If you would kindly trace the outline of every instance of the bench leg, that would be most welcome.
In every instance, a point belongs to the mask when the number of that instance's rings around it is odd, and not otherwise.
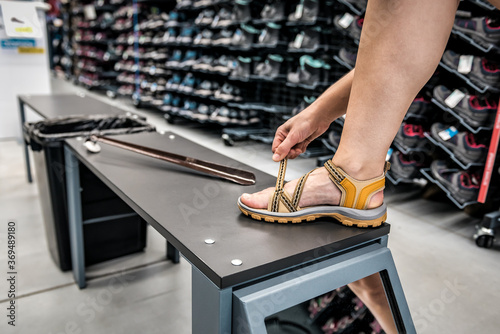
[[[215,285],[203,274],[199,270],[193,266],[192,271],[192,334],[231,334],[232,293],[232,289],[229,288],[221,290]]]
[[[23,126],[26,121],[26,117],[25,112],[24,103],[18,98],[19,107],[21,124],[21,134],[24,147],[25,162],[27,177],[28,183],[32,183],[33,179],[32,178],[31,168],[30,161],[28,145],[24,139],[23,138],[23,133],[24,131]]]
[[[70,241],[71,254],[73,275],[78,286],[81,289],[86,287],[85,272],[84,246],[83,239],[83,230],[82,213],[80,187],[78,160],[68,147],[64,146],[67,193],[68,210]]]
[[[179,251],[171,244],[167,241],[166,240],[167,255],[167,259],[173,261],[171,262],[176,264],[180,262],[180,258]]]
[[[233,319],[232,324],[233,334],[266,334],[265,320],[267,317],[321,295],[352,282],[378,272],[382,274],[383,281],[396,325],[399,333],[416,333],[390,251],[385,245],[385,236],[381,242],[369,243],[364,246],[337,256],[330,257],[322,261],[304,266],[300,268],[237,290],[233,291]]]

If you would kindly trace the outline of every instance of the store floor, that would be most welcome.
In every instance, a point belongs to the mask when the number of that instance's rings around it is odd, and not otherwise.
[[[16,328],[6,325],[7,281],[3,277],[0,281],[0,306],[2,318],[0,333],[108,333],[158,333],[181,334],[191,333],[191,267],[183,258],[177,266],[165,260],[165,240],[149,226],[147,249],[143,252],[89,267],[87,274],[89,278],[88,287],[80,291],[74,283],[71,272],[61,272],[50,258],[46,243],[36,183],[27,184],[21,144],[14,140],[0,141],[0,246],[0,267],[7,272],[7,222],[14,219],[17,224],[17,315]],[[418,333],[496,333],[500,327],[498,313],[500,297],[500,245],[488,250],[477,247],[471,238],[478,220],[468,216],[446,201],[423,200],[419,186],[404,186],[396,188],[389,186],[386,193],[389,210],[389,222],[392,226],[389,242],[415,323]],[[270,160],[269,146],[253,143],[232,147],[225,147],[217,133],[200,129],[194,125],[173,126],[165,123],[160,114],[140,112],[161,130],[173,131],[217,151],[271,173],[275,173],[277,165]],[[314,159],[299,159],[289,164],[288,179],[296,177],[313,168],[315,163]],[[61,93],[80,90],[62,81],[54,80],[54,91]],[[132,109],[129,102],[114,99],[113,103]]]

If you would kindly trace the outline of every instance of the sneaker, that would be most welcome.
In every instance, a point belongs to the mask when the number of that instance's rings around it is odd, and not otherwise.
[[[397,178],[405,179],[408,180],[416,178],[420,176],[420,170],[423,166],[423,164],[418,162],[414,160],[409,156],[403,154],[402,152],[397,151],[392,155],[390,160],[391,164],[391,168],[390,172]]]
[[[485,58],[474,56],[473,59],[471,69],[469,73],[463,73],[466,75],[472,79],[472,80],[477,81],[486,85],[494,86],[500,82],[500,69],[497,64]],[[444,54],[442,59],[444,63],[453,69],[458,71],[461,55],[458,54],[451,50],[447,50]]]
[[[179,91],[183,91],[184,92],[189,93],[193,92],[194,88],[198,81],[194,76],[192,73],[187,73],[183,80],[180,84],[178,88]]]
[[[312,96],[304,96],[301,102],[296,106],[292,109],[291,115],[294,116],[301,112],[301,111],[305,109],[316,100],[316,97]]]
[[[477,200],[479,189],[480,180],[476,176],[469,173],[468,172],[450,168],[445,161],[436,160],[431,163],[431,172],[434,178],[439,182],[450,192],[451,196],[461,203],[464,203]]]
[[[496,20],[486,17],[480,17],[476,18],[472,18],[468,19],[457,18],[455,19],[454,28],[457,30],[462,32],[476,41],[482,44],[496,44],[500,42],[500,22],[498,19]]]
[[[211,25],[214,19],[215,13],[216,12],[212,9],[206,9],[201,12],[200,13],[195,20],[194,23],[199,26],[207,26]]]
[[[172,55],[168,61],[165,64],[166,67],[177,68],[182,60],[183,58],[183,54],[181,50],[174,50]]]
[[[244,80],[249,78],[251,74],[252,62],[252,58],[248,57],[237,56],[236,63],[235,67],[231,73],[230,78],[242,79]]]
[[[175,73],[167,82],[165,86],[166,89],[171,90],[177,90],[179,86],[179,85],[182,81],[182,77],[177,73]]]
[[[302,0],[297,6],[293,12],[288,16],[288,22],[293,23],[309,23],[316,22],[318,16],[319,10],[319,0]]]
[[[192,115],[193,118],[198,120],[200,121],[204,121],[208,120],[211,114],[215,112],[216,108],[212,105],[200,104],[198,107],[197,112]]]
[[[214,35],[214,33],[210,30],[206,29],[197,34],[193,41],[193,44],[198,45],[209,45],[212,43],[212,39]]]
[[[252,45],[255,41],[257,36],[260,34],[260,30],[257,29],[249,25],[245,24],[241,24],[240,28],[235,31],[231,39],[231,45],[243,49],[250,49]]]
[[[192,50],[188,50],[185,54],[183,59],[182,60],[179,64],[179,68],[183,68],[184,69],[190,67],[196,63],[196,59],[198,54],[196,51]]]
[[[197,113],[198,105],[198,103],[194,101],[187,99],[189,100],[185,100],[183,105],[181,109],[179,111],[179,115],[190,118],[196,113]]]
[[[196,90],[194,90],[194,94],[202,96],[209,96],[214,95],[215,92],[219,89],[219,85],[217,82],[208,80],[203,80],[198,86]]]
[[[470,125],[476,127],[487,125],[491,125],[494,121],[498,107],[497,102],[489,97],[482,97],[463,92],[463,96],[457,104],[450,102],[446,99],[453,93],[449,89],[441,85],[435,87],[433,91],[433,95],[435,99],[444,105],[447,106],[454,111]]]
[[[223,29],[212,38],[211,45],[217,46],[222,45],[227,46],[225,45],[230,45],[232,41],[233,33],[231,30]]]
[[[262,30],[257,39],[257,44],[254,45],[257,47],[275,47],[278,45],[279,41],[279,37],[280,33],[281,25],[271,22],[266,24],[266,28]]]
[[[432,109],[432,106],[430,102],[423,97],[421,96],[417,96],[413,101],[409,108],[407,112],[407,116],[410,117],[422,119],[426,118],[429,113]]]
[[[348,49],[344,47],[340,49],[339,54],[339,58],[352,67],[355,67],[355,65],[357,57],[357,51],[354,49]]]
[[[285,1],[277,0],[272,2],[265,5],[260,13],[260,16],[262,20],[267,21],[275,21],[273,22],[281,21],[285,19]]]
[[[226,83],[218,89],[214,94],[214,97],[225,101],[242,101],[241,92],[239,88],[228,83]]]
[[[362,28],[364,20],[358,16],[354,16],[350,14],[345,14],[343,15],[339,15],[335,16],[334,20],[334,24],[340,31],[344,31],[352,38],[356,40],[360,40]]]
[[[214,58],[212,55],[203,55],[203,56],[196,60],[195,64],[192,67],[193,70],[197,70],[208,71],[211,67],[212,62],[213,64]]]
[[[288,73],[287,77],[287,81],[291,83],[309,86],[314,86],[321,82],[321,74],[324,69],[330,69],[329,65],[320,60],[312,58],[311,56],[305,55],[299,59],[299,66],[295,72]]]
[[[234,22],[239,23],[246,23],[252,20],[251,12],[250,7],[251,0],[234,0],[235,4],[232,11],[234,12],[233,18]]]
[[[268,80],[271,80],[279,76],[280,72],[281,65],[284,60],[281,55],[273,54],[269,54],[265,60],[265,61],[257,65],[255,69],[255,75],[261,78],[264,78]]]
[[[170,27],[179,26],[184,20],[185,22],[185,14],[182,12],[175,11],[171,11],[168,15],[169,16],[169,20],[165,23],[165,27]]]
[[[298,33],[292,41],[288,45],[289,50],[315,50],[319,47],[320,41],[320,27],[312,27],[314,28],[309,28]]]
[[[472,133],[466,132],[459,132],[453,128],[440,123],[436,123],[431,126],[431,134],[434,139],[449,149],[461,161],[467,164],[470,163],[476,163],[485,160],[487,153],[487,147],[483,144],[476,143],[476,139]]]
[[[420,146],[426,142],[422,139],[425,137],[423,128],[421,125],[402,123],[402,124],[395,137],[394,141],[405,148],[416,148]]]
[[[218,108],[210,115],[210,119],[222,125],[227,125],[230,121],[230,111],[231,110],[226,107],[223,106]]]
[[[217,13],[217,14],[214,18],[211,24],[211,28],[226,27],[230,25],[233,24],[234,19],[233,14],[231,11],[224,7]]]
[[[188,44],[192,43],[193,39],[193,35],[196,33],[196,29],[195,28],[191,26],[187,26],[182,28],[180,33],[178,37],[177,35],[176,41],[177,43],[184,44]]]
[[[213,72],[215,72],[226,75],[230,73],[234,68],[235,59],[231,56],[223,55],[222,56],[214,60],[211,65],[209,70]]]
[[[346,2],[352,5],[357,8],[357,9],[362,10],[366,9],[367,4],[367,0],[343,0]]]

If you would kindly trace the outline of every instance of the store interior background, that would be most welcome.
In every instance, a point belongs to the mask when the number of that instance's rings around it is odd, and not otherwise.
[[[191,333],[191,267],[183,258],[178,266],[165,259],[165,239],[149,226],[146,251],[87,267],[89,282],[87,289],[79,290],[75,284],[71,272],[60,272],[48,253],[36,182],[27,184],[21,139],[0,135],[0,221],[5,222],[14,219],[18,224],[18,306],[18,328],[7,328],[3,322],[0,327],[9,333],[66,333]],[[458,209],[439,189],[426,187],[423,181],[410,184],[387,185],[388,221],[391,225],[389,243],[418,333],[496,333],[499,327],[498,308],[500,277],[499,255],[500,246],[498,242],[490,249],[477,247],[473,239],[476,224],[481,223],[481,214],[470,215],[471,211]],[[248,140],[229,147],[221,140],[221,127],[209,127],[193,122],[167,123],[162,113],[145,108],[136,108],[131,99],[122,97],[111,99],[101,92],[89,90],[51,72],[48,88],[52,94],[85,94],[145,117],[160,131],[171,131],[206,147],[271,174],[276,174],[278,165],[271,160],[270,145]],[[316,158],[298,158],[288,165],[287,179],[293,179],[316,167]],[[20,87],[17,92],[10,92],[9,100],[15,100],[15,94],[40,93]],[[5,224],[0,230],[0,245],[4,245],[7,238]],[[4,112],[18,116],[17,105],[11,105]],[[4,309],[8,302],[7,296],[0,296],[0,308]],[[9,76],[1,76],[2,87],[9,85]],[[0,291],[7,291],[7,281],[0,280]],[[7,263],[6,252],[0,252],[0,263]]]

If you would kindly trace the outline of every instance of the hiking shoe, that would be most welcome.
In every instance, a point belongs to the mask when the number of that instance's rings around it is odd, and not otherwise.
[[[312,27],[299,32],[295,37],[288,45],[289,50],[293,51],[296,50],[315,50],[319,47],[320,43],[320,27]]]
[[[348,49],[344,47],[340,49],[339,54],[339,58],[352,67],[354,67],[356,62],[357,56],[357,51],[354,49]]]
[[[412,179],[416,178],[420,176],[420,169],[423,165],[415,160],[411,159],[411,157],[404,154],[398,151],[392,154],[390,159],[391,165],[391,174],[398,178],[407,179]]]
[[[482,44],[497,44],[500,40],[500,21],[491,18],[485,17],[479,17],[475,18],[466,19],[458,18],[455,19],[454,28],[457,30],[462,32],[476,41]]]
[[[234,69],[235,65],[235,59],[231,56],[223,55],[213,61],[211,65],[209,70],[212,72],[215,72],[226,75],[230,73]]]
[[[179,64],[179,68],[186,68],[190,67],[196,63],[196,59],[198,54],[196,51],[192,50],[188,50],[185,54],[183,59],[182,60]]]
[[[469,77],[473,80],[484,84],[493,86],[500,82],[500,69],[497,64],[485,58],[474,56],[473,57],[471,68],[469,72],[464,74]],[[444,54],[442,59],[445,64],[454,69],[458,71],[461,55],[458,54],[451,50],[447,50]]]
[[[265,5],[260,13],[260,16],[262,20],[267,21],[281,21],[285,19],[285,1],[279,0],[271,2]]]
[[[203,55],[203,56],[196,60],[195,64],[192,65],[192,69],[194,70],[198,70],[207,71],[210,69],[211,65],[214,60],[214,57],[211,55]]]
[[[233,18],[234,22],[239,23],[246,23],[252,20],[251,12],[250,7],[251,0],[234,0],[235,4],[232,10],[233,14]]]
[[[279,37],[280,33],[281,25],[271,22],[266,24],[266,28],[262,30],[257,39],[257,44],[254,45],[257,47],[274,47],[278,45],[279,41]]]
[[[470,163],[474,163],[482,161],[486,158],[487,148],[484,144],[477,143],[473,134],[468,132],[459,132],[454,128],[440,123],[436,123],[431,126],[431,134],[434,139],[452,151],[455,156],[461,161],[467,164]]]
[[[243,49],[250,49],[254,43],[257,37],[261,31],[257,29],[252,26],[245,24],[241,24],[240,28],[235,31],[231,39],[231,45]]]
[[[212,29],[213,28],[222,27],[226,27],[234,23],[234,18],[233,13],[229,10],[223,6],[214,18],[211,24]]]
[[[224,29],[212,37],[211,45],[217,46],[220,45],[230,45],[232,42],[233,35],[233,31],[225,29]]]
[[[195,20],[194,23],[199,26],[207,26],[211,25],[214,19],[215,13],[216,12],[212,9],[206,9],[201,12],[200,13]]]
[[[305,55],[299,59],[299,66],[295,72],[288,73],[287,78],[288,82],[295,84],[307,85],[308,86],[313,86],[321,82],[321,74],[323,69],[330,69],[329,65],[320,60],[312,58],[311,56]]]
[[[193,39],[193,35],[196,33],[196,29],[195,28],[191,26],[187,26],[182,28],[180,33],[178,37],[177,35],[176,41],[177,43],[182,44],[188,44],[192,43]]]
[[[183,80],[179,85],[178,90],[181,91],[188,93],[194,92],[193,91],[195,86],[198,82],[198,81],[194,76],[192,73],[187,73]]]
[[[432,108],[432,106],[430,102],[423,97],[421,96],[417,96],[413,101],[409,108],[407,112],[407,116],[415,118],[426,118],[428,113]]]
[[[316,21],[318,16],[319,10],[319,0],[303,0],[297,5],[295,9],[288,17],[288,23],[311,23]]]
[[[165,88],[170,90],[174,90],[178,89],[179,85],[182,81],[182,77],[177,73],[176,73],[168,80],[165,86]]]
[[[219,89],[215,91],[214,96],[215,98],[220,99],[226,101],[242,101],[241,92],[239,88],[228,83],[224,83]]]
[[[421,125],[402,123],[402,124],[395,137],[394,141],[405,148],[415,148],[420,146],[426,142],[422,139],[425,138],[423,128]]]
[[[450,168],[445,161],[436,160],[431,163],[431,172],[434,178],[443,185],[458,202],[463,203],[471,201],[476,201],[479,192],[479,188],[480,181],[476,175],[468,173],[468,172]]]
[[[210,96],[214,94],[219,88],[219,84],[217,82],[208,80],[203,80],[194,91],[194,94],[202,96]]]
[[[247,79],[249,78],[251,74],[252,64],[252,58],[248,57],[246,57],[238,56],[236,60],[236,65],[231,73],[230,78],[243,79]]]
[[[453,110],[457,112],[459,116],[463,118],[469,125],[476,127],[487,125],[491,125],[494,121],[494,120],[498,106],[495,100],[488,97],[482,97],[463,92],[460,93],[458,102],[454,101],[448,99],[452,93],[449,89],[442,85],[434,87],[433,95],[436,100]]]
[[[357,16],[351,15],[350,12],[342,15],[338,15],[334,17],[334,25],[341,31],[345,32],[352,38],[356,40],[360,40],[362,28],[364,19]]]
[[[258,64],[255,69],[255,75],[259,77],[271,80],[279,76],[280,72],[281,65],[284,60],[281,55],[273,54],[269,54],[264,62]]]
[[[172,55],[169,59],[165,64],[165,66],[174,68],[178,67],[183,58],[183,54],[181,50],[174,50]]]

